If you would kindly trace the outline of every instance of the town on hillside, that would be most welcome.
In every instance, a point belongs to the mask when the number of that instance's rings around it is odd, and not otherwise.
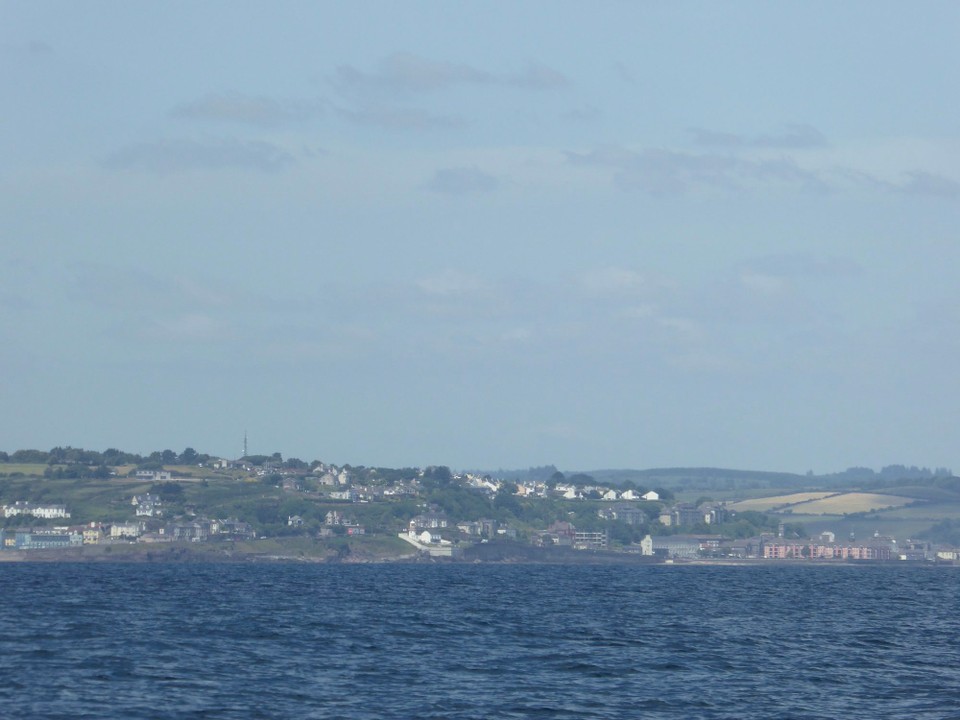
[[[960,557],[953,519],[943,517],[926,531],[898,537],[889,531],[897,513],[920,517],[936,499],[941,512],[946,494],[955,493],[960,504],[960,479],[947,475],[903,479],[914,490],[898,485],[794,491],[756,486],[756,477],[709,495],[691,496],[687,487],[647,486],[630,479],[603,480],[586,473],[565,474],[550,466],[525,473],[454,472],[442,465],[423,468],[372,468],[251,454],[235,460],[200,454],[189,448],[178,454],[168,450],[143,457],[114,450],[100,452],[58,447],[50,451],[0,452],[0,552],[30,558],[29,551],[80,548],[116,549],[202,546],[231,553],[288,556],[291,547],[302,557],[352,559],[509,557],[523,548],[522,557],[608,558],[669,562],[781,560],[821,562],[874,561],[956,562]],[[874,522],[873,532],[846,531]],[[689,471],[687,485],[697,488],[696,474]],[[907,519],[900,522],[899,529],[913,529]]]

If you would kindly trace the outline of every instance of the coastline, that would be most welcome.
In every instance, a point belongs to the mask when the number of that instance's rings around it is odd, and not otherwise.
[[[206,563],[367,564],[421,564],[466,565],[501,564],[526,565],[637,565],[681,568],[698,567],[862,567],[878,566],[931,567],[959,567],[952,562],[910,562],[899,560],[774,560],[758,558],[676,559],[670,560],[631,553],[573,550],[569,548],[539,548],[518,543],[477,545],[466,549],[462,558],[435,558],[419,553],[373,552],[359,547],[346,554],[331,548],[317,547],[313,555],[276,543],[260,552],[253,544],[242,547],[192,543],[172,543],[162,546],[137,544],[119,545],[90,545],[64,549],[0,550],[0,563],[80,563],[87,564],[120,563]]]

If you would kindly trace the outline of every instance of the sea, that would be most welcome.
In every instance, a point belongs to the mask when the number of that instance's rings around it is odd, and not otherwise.
[[[960,569],[898,565],[824,565],[801,563],[752,566],[413,564],[164,564],[2,563],[0,571],[0,718],[189,718],[249,720],[259,718],[571,718],[753,719],[960,718]]]

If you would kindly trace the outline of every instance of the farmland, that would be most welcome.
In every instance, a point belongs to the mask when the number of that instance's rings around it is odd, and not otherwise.
[[[745,500],[731,504],[730,509],[736,511],[748,511],[748,510],[765,512],[812,501],[817,501],[837,494],[832,492],[820,491],[822,492],[804,492]]]
[[[914,501],[913,499],[899,496],[870,493],[851,492],[851,493],[836,494],[802,503],[794,507],[796,511],[806,514],[819,515],[842,515],[867,512],[906,505]]]

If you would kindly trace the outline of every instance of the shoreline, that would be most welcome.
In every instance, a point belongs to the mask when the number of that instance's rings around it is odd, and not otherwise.
[[[950,561],[859,560],[778,560],[758,558],[733,558],[667,559],[630,553],[572,550],[565,548],[539,548],[521,545],[506,547],[486,545],[469,548],[460,559],[428,557],[417,553],[394,554],[370,552],[360,549],[345,555],[328,550],[320,553],[286,552],[277,547],[263,553],[247,548],[242,549],[183,543],[160,547],[140,545],[90,545],[73,548],[28,550],[0,550],[0,563],[65,563],[88,564],[122,563],[233,564],[241,563],[272,564],[340,564],[347,565],[370,564],[496,565],[616,565],[672,567],[777,567],[864,567],[889,566],[954,568],[960,566]],[[482,551],[469,552],[479,547]]]

